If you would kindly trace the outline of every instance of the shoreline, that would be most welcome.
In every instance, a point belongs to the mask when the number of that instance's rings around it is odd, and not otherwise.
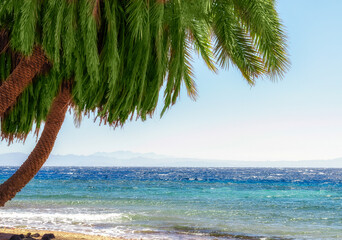
[[[68,232],[60,231],[40,230],[32,229],[18,228],[4,227],[0,227],[0,240],[9,240],[11,236],[15,234],[19,235],[22,234],[26,235],[28,233],[34,234],[37,233],[41,236],[35,239],[41,239],[41,238],[44,234],[51,233],[55,235],[55,240],[133,240],[135,239],[131,239],[122,237],[111,237],[105,236],[95,235],[80,233]]]

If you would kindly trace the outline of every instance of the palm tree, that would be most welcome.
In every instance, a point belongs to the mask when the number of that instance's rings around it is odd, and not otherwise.
[[[184,84],[190,97],[195,99],[197,93],[192,72],[191,61],[192,51],[197,52],[212,71],[216,72],[218,66],[226,68],[230,65],[236,66],[249,84],[254,85],[256,79],[265,76],[273,80],[283,76],[288,66],[285,37],[275,6],[274,0],[113,0],[28,0],[24,1],[10,0],[1,0],[0,6],[0,114],[2,139],[11,143],[15,140],[24,141],[27,135],[34,129],[38,135],[41,124],[45,122],[44,129],[35,148],[26,161],[15,174],[0,186],[0,207],[11,199],[35,176],[50,154],[68,107],[72,108],[76,119],[80,121],[83,116],[92,112],[103,122],[115,127],[124,125],[127,120],[135,117],[144,120],[153,114],[157,106],[160,89],[164,86],[164,107],[162,114],[177,101],[182,84]]]

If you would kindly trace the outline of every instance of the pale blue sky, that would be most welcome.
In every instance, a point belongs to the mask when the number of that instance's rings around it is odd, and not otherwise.
[[[278,11],[287,30],[289,50],[292,65],[283,80],[273,83],[266,79],[260,81],[252,88],[244,82],[239,72],[232,68],[228,71],[221,71],[216,75],[207,70],[201,61],[195,60],[194,67],[199,93],[199,99],[195,102],[188,99],[184,90],[178,103],[166,113],[162,119],[159,118],[160,108],[153,118],[144,122],[136,121],[126,124],[123,129],[113,130],[106,126],[100,126],[91,119],[84,119],[80,128],[74,128],[72,116],[67,116],[52,154],[81,154],[86,155],[98,152],[110,152],[124,150],[139,152],[152,152],[172,156],[235,160],[291,160],[326,159],[342,157],[342,78],[341,74],[342,66],[342,17],[341,13],[342,1],[338,0],[319,1],[315,0],[278,0]],[[14,144],[8,147],[6,142],[0,142],[0,153],[15,152],[29,153],[34,147],[35,139],[30,135],[25,144]]]

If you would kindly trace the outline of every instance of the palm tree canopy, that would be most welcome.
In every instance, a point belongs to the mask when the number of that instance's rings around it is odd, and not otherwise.
[[[232,65],[237,67],[246,81],[252,86],[258,77],[264,76],[274,79],[282,76],[288,67],[288,60],[286,50],[286,39],[283,28],[275,8],[275,0],[82,0],[24,0],[0,0],[0,30],[4,29],[8,32],[10,47],[0,52],[0,83],[6,79],[15,64],[15,56],[30,56],[35,46],[41,47],[50,61],[51,69],[36,77],[32,84],[21,94],[15,105],[1,117],[1,133],[4,138],[24,139],[34,127],[38,130],[41,124],[45,120],[54,98],[58,92],[62,81],[71,81],[72,89],[73,106],[76,118],[93,111],[104,122],[115,126],[124,124],[132,115],[145,120],[147,116],[153,114],[158,102],[159,92],[164,84],[164,111],[176,102],[183,83],[186,88],[189,96],[195,99],[197,94],[191,65],[192,51],[197,52],[214,73],[218,66],[225,68]]]

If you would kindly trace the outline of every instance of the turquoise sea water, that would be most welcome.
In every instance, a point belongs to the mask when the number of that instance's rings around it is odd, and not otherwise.
[[[342,239],[342,169],[292,169],[250,168],[78,168],[43,168],[33,180],[9,203],[4,208],[0,208],[0,227],[7,226],[69,231],[147,239],[322,239]],[[0,182],[5,181],[16,169],[12,167],[1,167],[0,172]]]

